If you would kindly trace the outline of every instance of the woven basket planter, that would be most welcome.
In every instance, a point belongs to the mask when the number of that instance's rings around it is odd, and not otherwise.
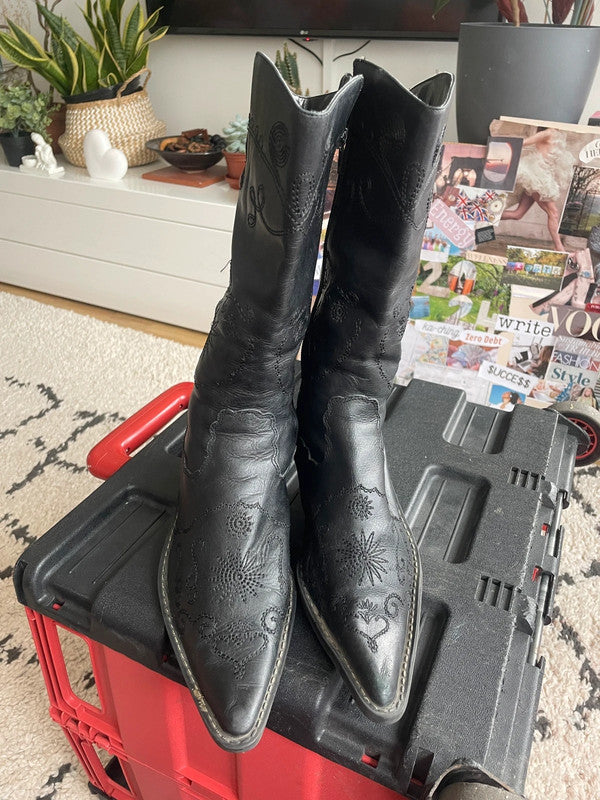
[[[129,81],[124,84],[114,99],[72,104],[67,104],[65,133],[59,138],[59,144],[67,160],[76,166],[85,167],[83,141],[87,132],[94,129],[102,130],[108,135],[111,145],[125,153],[130,167],[151,163],[159,157],[157,153],[146,149],[146,142],[151,139],[166,135],[165,123],[157,119],[145,88],[140,91],[124,96],[121,93]]]

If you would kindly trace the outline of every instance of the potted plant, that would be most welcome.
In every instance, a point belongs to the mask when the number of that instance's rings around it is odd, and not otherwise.
[[[226,178],[232,188],[240,189],[240,179],[244,169],[246,161],[246,143],[248,132],[248,118],[243,118],[238,114],[223,130],[227,145],[223,152],[227,163],[227,173]]]
[[[84,39],[63,16],[58,15],[37,0],[36,7],[50,34],[45,47],[30,34],[14,22],[7,20],[8,31],[0,31],[0,53],[15,64],[40,75],[69,103],[84,102],[115,97],[120,85],[146,68],[150,44],[166,34],[166,26],[151,32],[158,18],[158,10],[146,19],[139,0],[133,6],[125,18],[123,12],[124,0],[88,0],[82,12],[91,36],[91,42]],[[129,85],[129,91],[135,91],[137,87]]]
[[[543,24],[529,23],[526,7],[521,0],[497,0],[499,12],[508,23],[461,23],[459,36],[456,104],[459,141],[485,144],[491,120],[501,115],[575,123],[579,121],[589,94],[600,58],[600,28],[591,26],[594,4],[593,0],[544,0],[545,15]],[[434,0],[434,14],[440,12],[451,0]]]
[[[65,133],[58,139],[66,159],[77,166],[85,166],[83,142],[86,133],[95,127],[105,130],[113,146],[124,151],[130,166],[145,164],[157,159],[157,155],[146,148],[146,141],[165,134],[167,128],[155,115],[145,89],[149,73],[147,63],[150,44],[164,36],[166,27],[153,30],[158,18],[158,10],[146,18],[139,0],[124,13],[124,0],[86,0],[85,8],[81,9],[91,37],[89,41],[82,37],[64,17],[58,15],[43,3],[36,0],[37,9],[48,35],[42,44],[16,23],[7,19],[8,31],[0,31],[0,53],[16,64],[41,75],[67,102]],[[145,83],[140,84],[142,72],[146,72]]]
[[[20,166],[22,156],[34,153],[34,146],[31,140],[31,133],[36,132],[48,139],[46,131],[51,119],[52,101],[50,92],[38,92],[29,82],[13,83],[0,83],[0,142],[10,166]]]
[[[298,95],[302,95],[301,85],[297,60],[297,53],[290,51],[286,42],[283,46],[283,56],[279,49],[276,52],[275,65],[290,89]]]

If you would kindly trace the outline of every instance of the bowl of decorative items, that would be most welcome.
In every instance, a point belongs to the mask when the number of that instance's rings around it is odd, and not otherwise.
[[[169,136],[153,139],[145,143],[148,149],[156,152],[169,164],[185,171],[202,171],[218,163],[223,157],[222,151],[226,145],[225,139],[219,135],[209,135],[206,129],[199,128],[182,132],[179,136]]]

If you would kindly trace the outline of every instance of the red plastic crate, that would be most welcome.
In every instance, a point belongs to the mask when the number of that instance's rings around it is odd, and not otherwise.
[[[56,622],[35,611],[26,609],[50,699],[50,715],[62,728],[89,778],[91,784],[115,800],[312,800],[394,800],[402,800],[402,796],[267,729],[259,745],[248,753],[234,754],[222,750],[208,734],[187,688],[88,638],[64,629],[84,641],[88,648],[100,704],[99,708],[78,697],[71,685]],[[96,748],[118,758],[129,789],[122,787],[108,775],[97,754]],[[378,757],[374,754],[362,759],[376,769]]]

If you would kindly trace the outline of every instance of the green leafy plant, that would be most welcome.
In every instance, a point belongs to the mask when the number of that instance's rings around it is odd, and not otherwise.
[[[592,21],[594,6],[594,0],[544,0],[545,12],[545,22],[560,25],[564,23],[568,15],[573,10],[570,25],[590,26]],[[518,25],[522,22],[527,24],[528,20],[526,9],[522,0],[496,0],[499,12],[508,22]],[[452,0],[434,0],[434,16],[446,6]]]
[[[40,2],[36,0],[37,10],[50,34],[45,47],[23,28],[7,19],[8,31],[0,31],[0,54],[15,64],[40,75],[64,97],[89,92],[99,88],[119,84],[146,67],[150,44],[165,35],[167,27],[152,30],[158,19],[159,9],[146,19],[140,3],[136,1],[126,17],[123,12],[124,0],[87,0],[83,14],[92,38],[90,43],[77,33],[65,17],[56,14]]]
[[[51,92],[37,92],[30,83],[0,83],[0,128],[17,136],[23,133],[38,132],[48,140],[46,129],[51,121],[50,113],[53,109],[51,98]]]
[[[226,152],[235,153],[246,153],[246,143],[248,131],[248,118],[243,118],[238,113],[235,118],[222,130],[227,143]]]
[[[290,89],[297,94],[302,94],[300,79],[297,61],[297,54],[290,51],[286,42],[283,46],[283,56],[279,50],[276,51],[275,65]]]

